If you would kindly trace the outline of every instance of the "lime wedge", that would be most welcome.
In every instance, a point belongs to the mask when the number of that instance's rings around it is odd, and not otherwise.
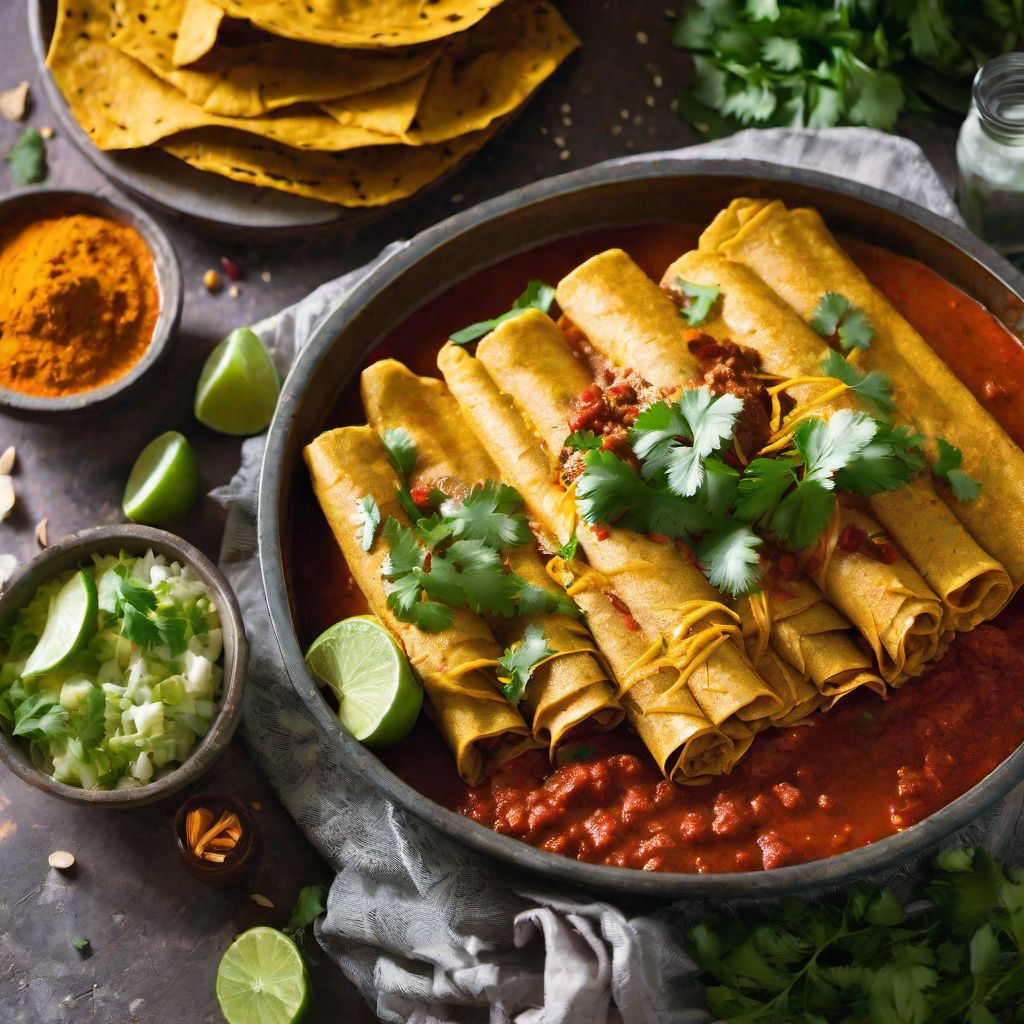
[[[23,677],[42,675],[62,666],[84,647],[95,631],[97,619],[97,589],[91,576],[83,570],[78,570],[59,591],[54,599],[41,636],[28,658],[22,673]]]
[[[280,931],[269,927],[261,926],[247,930],[235,939],[222,956],[216,977],[216,994],[223,1015],[228,1024],[296,1024],[306,1017],[310,1000],[310,990],[306,968],[301,954],[294,942]]]
[[[126,516],[133,521],[149,525],[158,525],[184,516],[194,504],[198,490],[198,471],[195,455],[187,439],[177,431],[168,431],[158,436],[142,450],[131,470],[123,498],[123,510]]]
[[[197,419],[206,426],[221,433],[241,436],[257,434],[264,430],[272,419],[280,388],[277,372],[259,337],[246,327],[231,332],[209,355],[201,373],[195,397],[194,412]]]
[[[339,702],[338,716],[341,723],[355,738],[370,747],[382,747],[394,744],[406,736],[413,726],[422,705],[422,688],[402,650],[388,631],[372,616],[356,616],[336,623],[317,638],[307,652],[305,662],[311,673],[334,692]]]

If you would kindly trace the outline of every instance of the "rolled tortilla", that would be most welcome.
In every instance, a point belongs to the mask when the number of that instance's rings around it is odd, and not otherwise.
[[[441,350],[438,361],[449,387],[480,440],[490,445],[491,454],[501,470],[502,478],[517,487],[541,527],[564,544],[572,534],[572,521],[567,522],[565,494],[556,482],[557,466],[507,395],[502,394],[480,362],[463,349],[450,344]],[[637,682],[620,697],[629,721],[667,777],[682,783],[704,782],[708,777],[727,773],[749,747],[753,732],[736,719],[730,719],[721,730],[712,723],[688,690],[677,690],[671,698],[676,709],[670,712],[653,711],[676,682],[678,674],[666,669]],[[647,652],[655,637],[630,627],[622,610],[623,603],[606,580],[575,561],[566,567],[568,578],[560,581],[573,589],[573,599],[586,612],[588,627],[618,680]]]
[[[416,446],[417,458],[409,479],[410,484],[439,488],[454,499],[463,500],[473,487],[488,480],[501,480],[500,473],[468,425],[457,402],[441,380],[416,376],[400,362],[388,359],[373,364],[362,373],[361,386],[364,408],[371,426],[379,432],[396,427],[406,428]],[[521,703],[536,740],[547,747],[552,758],[561,742],[584,726],[607,731],[622,722],[623,714],[607,672],[596,655],[594,642],[584,625],[565,613],[508,619],[496,616],[488,622],[499,640],[507,646],[520,641],[529,625],[539,625],[553,655],[534,669]],[[508,566],[529,583],[555,593],[561,592],[544,570],[534,544],[508,548]]]
[[[357,525],[354,514],[359,499],[371,494],[379,507],[383,522],[390,516],[408,524],[394,494],[398,481],[389,465],[385,448],[371,427],[347,427],[324,432],[303,450],[315,493],[354,578],[377,617],[400,642],[420,676],[442,736],[454,754],[459,774],[470,785],[481,783],[487,769],[538,745],[523,719],[498,690],[493,667],[503,652],[482,618],[467,610],[454,610],[452,626],[440,633],[429,633],[397,619],[387,605],[387,593],[382,573],[388,546],[379,536],[370,551],[364,551],[357,537]]]
[[[699,603],[709,608],[702,622],[726,626],[731,614],[692,558],[668,542],[658,542],[624,529],[611,527],[600,532],[581,523],[576,532],[590,566],[610,582],[647,634],[665,639],[670,649],[688,634],[683,622]],[[568,431],[567,423],[580,393],[593,382],[591,372],[577,359],[558,327],[545,314],[532,310],[502,325],[479,344],[477,356],[499,388],[505,392],[544,444],[549,462],[556,460]],[[728,637],[689,675],[689,689],[711,721],[717,726],[734,716],[745,722],[768,717],[780,707],[778,696],[753,671],[739,643]],[[558,487],[553,476],[548,486]]]
[[[959,502],[939,487],[939,493],[983,549],[1005,567],[1015,589],[1024,581],[1024,454],[920,335],[877,290],[841,248],[816,211],[808,209],[787,210],[780,201],[744,200],[739,207],[721,212],[701,239],[700,249],[717,252],[749,267],[808,323],[823,293],[838,292],[864,312],[875,331],[869,350],[863,354],[862,365],[889,376],[897,409],[926,439],[927,452],[936,456],[935,438],[942,437],[963,451],[963,469],[982,484],[978,499]]]
[[[588,261],[559,283],[558,292],[563,309],[597,351],[619,366],[632,368],[651,383],[667,391],[701,378],[703,369],[684,341],[684,323],[674,302],[622,250],[612,250]],[[889,682],[908,671],[914,674],[935,654],[943,607],[909,560],[901,556],[895,566],[887,566],[864,553],[838,550],[832,544],[815,577],[827,597],[865,637],[877,655],[881,675]],[[840,685],[835,677],[814,679],[821,691],[827,693],[854,678],[878,690],[873,672],[863,673],[864,665],[852,642],[843,646],[854,658],[845,668],[830,659],[814,663],[817,671],[827,666],[834,672],[842,669]],[[895,619],[885,623],[882,637],[875,626],[880,593]],[[631,318],[624,313],[605,316],[603,310],[627,310],[633,297],[644,315]],[[841,507],[836,528],[839,532],[852,521]],[[880,534],[880,527],[872,522],[867,535]],[[898,580],[898,598],[891,593],[892,580]],[[793,666],[803,672],[806,663],[798,660]],[[664,301],[672,307],[670,320]]]
[[[929,472],[924,473],[901,488],[869,498],[871,512],[946,606],[950,628],[964,631],[994,616],[1008,602],[1012,589],[1006,570],[979,545],[937,493]],[[821,376],[820,362],[828,350],[823,340],[749,268],[712,252],[690,251],[670,266],[663,275],[662,289],[674,290],[680,278],[691,283],[717,286],[722,292],[714,314],[701,328],[705,333],[740,344],[759,352],[764,372],[790,378]],[[827,417],[843,407],[866,411],[853,392],[849,391],[817,407],[815,414]],[[823,384],[810,384],[790,391],[797,402],[812,401],[829,389]]]

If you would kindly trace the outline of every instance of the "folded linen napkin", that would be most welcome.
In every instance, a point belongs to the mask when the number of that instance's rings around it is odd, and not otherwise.
[[[597,1024],[620,1019],[628,1024],[694,1024],[708,1020],[682,941],[685,927],[713,908],[707,905],[599,900],[492,864],[391,804],[351,770],[297,697],[281,664],[263,594],[256,551],[255,508],[263,438],[245,442],[241,467],[231,482],[213,493],[230,510],[220,564],[237,592],[250,637],[251,661],[247,706],[241,730],[263,770],[301,828],[337,872],[317,938],[325,951],[357,986],[382,1021],[418,1024]],[[863,129],[799,130],[745,131],[726,140],[655,155],[685,161],[697,157],[756,156],[759,160],[823,170],[896,193],[958,222],[956,207],[918,146],[904,139]],[[321,321],[370,272],[409,243],[396,243],[367,265],[322,286],[305,299],[255,327],[284,373]],[[1024,847],[1024,786],[958,837],[964,845],[985,845],[1000,856]],[[885,878],[897,891],[910,882],[910,868]]]

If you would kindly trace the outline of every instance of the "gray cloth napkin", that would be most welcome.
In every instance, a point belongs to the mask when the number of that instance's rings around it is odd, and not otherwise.
[[[229,484],[213,493],[230,511],[220,564],[238,594],[252,650],[243,736],[290,813],[337,873],[317,937],[324,950],[353,981],[382,1020],[390,1022],[481,1024],[597,1024],[620,1019],[628,1024],[708,1021],[682,940],[685,928],[710,905],[611,902],[568,890],[487,862],[386,800],[355,774],[306,710],[284,672],[269,621],[256,553],[255,508],[263,438],[245,442],[241,468]],[[700,156],[751,156],[776,163],[821,169],[900,194],[948,218],[959,220],[956,208],[920,149],[908,140],[863,129],[801,130],[746,131],[726,140],[658,155],[683,161]],[[395,243],[370,264],[322,286],[304,300],[255,327],[284,373],[320,322],[364,276],[409,243]],[[1020,789],[959,838],[966,844],[984,843],[1001,855],[1024,843],[1024,789]],[[911,878],[909,869],[885,879],[898,890]]]

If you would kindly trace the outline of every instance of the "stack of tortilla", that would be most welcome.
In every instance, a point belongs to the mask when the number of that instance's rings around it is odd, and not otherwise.
[[[198,168],[244,182],[353,207],[382,205],[411,195],[478,149],[578,45],[578,40],[554,7],[544,0],[61,0],[47,64],[79,124],[102,151],[157,147]]]

